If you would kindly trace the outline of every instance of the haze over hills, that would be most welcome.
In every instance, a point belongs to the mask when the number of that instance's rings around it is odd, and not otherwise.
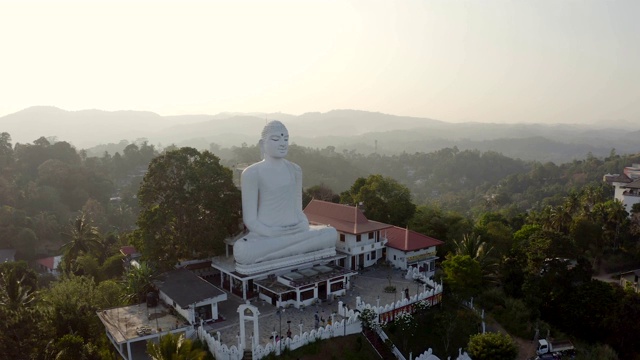
[[[100,144],[119,143],[122,139],[132,141],[145,137],[151,144],[165,146],[170,144],[207,148],[211,142],[224,147],[240,146],[243,142],[252,146],[257,142],[259,134],[267,119],[279,119],[286,123],[292,136],[292,142],[298,145],[321,148],[334,145],[338,150],[353,150],[366,154],[376,152],[391,154],[405,152],[430,152],[446,147],[500,152],[511,157],[529,160],[564,162],[583,157],[590,152],[597,156],[606,156],[614,147],[618,153],[635,153],[640,151],[637,141],[640,131],[640,126],[618,121],[610,126],[603,124],[578,125],[572,124],[506,124],[484,123],[449,123],[437,120],[354,110],[335,110],[324,113],[310,112],[298,116],[280,113],[267,114],[230,112],[211,115],[162,116],[152,112],[136,111],[118,111],[112,112],[97,110],[67,111],[52,107],[39,106],[26,109],[0,118],[0,131],[11,134],[13,143],[29,143],[41,136],[49,137],[54,136],[59,140],[69,142],[78,148],[87,149],[91,155],[100,155],[90,150]]]

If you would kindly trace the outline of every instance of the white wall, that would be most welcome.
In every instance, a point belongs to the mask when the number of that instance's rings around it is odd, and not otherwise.
[[[194,310],[191,308],[184,309],[177,304],[177,302],[174,306],[174,301],[163,292],[161,290],[159,293],[159,298],[165,302],[169,306],[173,307],[177,313],[184,317],[190,324],[194,324],[195,320]]]

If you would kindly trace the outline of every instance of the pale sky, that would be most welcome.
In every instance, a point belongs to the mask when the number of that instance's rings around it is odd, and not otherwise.
[[[163,115],[212,114],[227,111],[250,112],[281,112],[297,115],[307,112],[325,112],[334,109],[353,109],[438,119],[443,121],[581,123],[605,120],[625,120],[640,126],[640,1],[578,1],[564,0],[498,1],[490,0],[326,1],[75,1],[0,1],[0,117],[34,105],[51,105],[67,110],[147,110]]]

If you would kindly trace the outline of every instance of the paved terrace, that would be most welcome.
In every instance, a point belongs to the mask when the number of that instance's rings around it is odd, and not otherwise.
[[[332,313],[336,313],[333,320],[341,322],[342,318],[337,313],[339,299],[350,308],[355,308],[357,295],[367,303],[375,305],[379,296],[380,305],[390,304],[401,298],[404,289],[408,289],[410,297],[415,295],[418,290],[422,291],[424,285],[404,278],[405,271],[380,267],[374,267],[364,270],[358,275],[352,277],[351,288],[347,291],[347,295],[337,299],[333,303],[325,302],[299,310],[293,307],[286,309],[278,316],[276,307],[261,300],[252,300],[252,304],[259,309],[260,345],[272,341],[273,332],[280,332],[285,337],[290,326],[292,336],[300,333],[300,325],[303,332],[308,332],[315,327],[315,312],[326,321],[330,321]],[[219,303],[219,311],[225,320],[206,325],[206,329],[214,336],[219,330],[223,344],[230,346],[238,344],[239,324],[238,306],[244,303],[242,299],[234,295],[229,295],[228,300],[223,302]],[[384,288],[389,285],[388,276],[391,276],[391,284],[397,288],[397,293],[385,293]],[[246,322],[246,332],[251,335],[253,327],[251,322]],[[249,341],[249,334],[246,340]]]
[[[122,343],[136,338],[158,333],[158,329],[164,332],[186,326],[188,325],[178,317],[171,315],[168,309],[159,304],[157,307],[147,308],[146,303],[124,307],[103,310],[98,312],[98,315],[107,329],[118,343]]]

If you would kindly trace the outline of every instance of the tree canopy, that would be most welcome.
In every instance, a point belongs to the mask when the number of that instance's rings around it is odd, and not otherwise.
[[[405,227],[414,214],[416,209],[411,199],[411,194],[409,189],[395,180],[381,175],[371,175],[366,178],[358,178],[349,190],[341,194],[341,203],[352,204],[357,204],[363,208],[368,219],[382,222],[398,226]]]
[[[145,257],[160,268],[173,266],[179,259],[201,258],[214,255],[222,249],[224,239],[239,231],[240,207],[240,192],[233,183],[231,170],[221,165],[218,158],[208,151],[201,152],[192,148],[182,148],[161,155],[152,161],[141,185],[138,195],[141,211],[138,221],[139,229],[135,231],[136,244]]]
[[[485,333],[471,336],[469,342],[467,350],[470,356],[475,360],[515,360],[518,354],[517,346],[513,340],[509,335],[500,333]]]

